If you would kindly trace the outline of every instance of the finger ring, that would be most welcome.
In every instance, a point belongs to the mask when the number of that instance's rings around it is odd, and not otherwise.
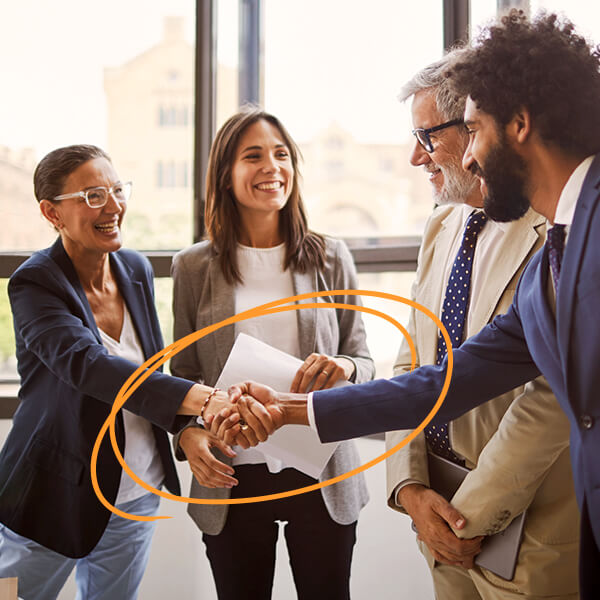
[[[327,376],[329,375],[327,371],[325,370],[323,370],[322,373],[323,374]]]
[[[241,430],[241,431],[245,431],[250,428],[249,427],[247,423],[242,419],[241,418],[239,422]]]

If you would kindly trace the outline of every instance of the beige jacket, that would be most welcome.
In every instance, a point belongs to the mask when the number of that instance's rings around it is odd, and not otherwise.
[[[559,597],[577,591],[579,514],[575,498],[568,448],[569,423],[545,380],[540,378],[482,405],[450,423],[449,432],[452,448],[466,459],[467,466],[472,469],[451,502],[468,519],[466,528],[455,534],[467,538],[494,533],[505,528],[515,516],[528,509],[523,541],[514,578],[509,582],[482,568],[488,580],[499,587],[524,594]],[[528,260],[544,243],[545,219],[530,210],[522,219],[509,225],[500,242],[490,250],[489,265],[480,297],[470,299],[471,335],[506,310],[511,302],[520,275]],[[462,208],[446,206],[437,209],[428,222],[421,247],[412,298],[434,311],[438,311],[445,289],[444,274],[453,243],[463,230]],[[423,433],[387,460],[387,496],[390,507],[405,512],[395,503],[395,490],[402,481],[410,479],[429,485],[425,439]],[[420,312],[412,310],[408,329],[417,347],[417,365],[434,364],[436,359],[437,329],[433,321]],[[395,367],[395,375],[410,370],[411,356],[405,341],[401,346]],[[409,430],[386,434],[386,447],[391,448],[408,435]]]

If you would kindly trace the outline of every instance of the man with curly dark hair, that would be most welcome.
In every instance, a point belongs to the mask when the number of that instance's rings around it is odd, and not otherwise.
[[[600,304],[600,85],[600,53],[575,32],[572,23],[544,13],[531,22],[520,12],[512,12],[499,24],[489,27],[449,71],[457,92],[468,96],[464,119],[471,137],[462,164],[479,178],[486,213],[497,221],[512,221],[522,216],[530,205],[549,221],[548,241],[526,266],[508,311],[452,352],[440,366],[424,366],[400,377],[316,392],[309,396],[278,394],[250,382],[239,387],[261,400],[282,423],[312,423],[322,441],[328,442],[389,430],[414,428],[427,418],[444,385],[452,356],[454,370],[446,398],[431,424],[445,424],[479,405],[543,373],[571,423],[570,449],[577,497],[581,511],[580,592],[582,600],[600,599],[600,331],[597,308]]]

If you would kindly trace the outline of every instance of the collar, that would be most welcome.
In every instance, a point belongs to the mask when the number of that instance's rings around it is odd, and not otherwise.
[[[584,181],[590,166],[594,158],[594,155],[587,157],[578,165],[569,178],[562,191],[557,204],[554,220],[554,224],[562,224],[570,226],[572,223],[577,201],[582,189]]]
[[[483,208],[474,207],[467,204],[462,204],[462,217],[463,229],[469,217],[473,211],[478,211],[483,212]],[[499,228],[503,233],[505,233],[510,224],[505,222],[497,222],[489,218],[486,225],[489,229],[490,226]]]

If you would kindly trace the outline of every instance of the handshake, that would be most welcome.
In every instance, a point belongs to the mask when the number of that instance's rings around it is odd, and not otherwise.
[[[239,482],[234,477],[234,468],[217,458],[211,450],[216,449],[231,459],[236,455],[231,446],[235,444],[245,449],[264,441],[281,426],[287,424],[308,424],[306,404],[307,395],[298,393],[279,393],[264,385],[248,381],[233,386],[226,392],[209,388],[199,384],[192,386],[180,407],[179,414],[201,415],[204,422],[204,428],[196,427],[188,427],[180,435],[178,445],[185,454],[193,474],[200,485],[211,488],[231,488]]]
[[[205,427],[186,427],[177,440],[179,448],[184,452],[194,476],[200,485],[211,488],[230,488],[237,484],[232,467],[218,459],[212,451],[216,449],[229,459],[237,456],[231,446],[236,445],[246,449],[264,441],[281,426],[288,424],[309,425],[307,410],[307,391],[331,388],[338,380],[349,380],[355,371],[355,363],[346,357],[333,357],[322,354],[314,353],[308,356],[296,374],[288,393],[277,392],[267,386],[250,381],[234,385],[227,392],[216,390],[200,384],[192,386],[180,407],[178,415],[201,415]]]
[[[308,424],[308,420],[302,420],[302,411],[297,409],[306,404],[306,394],[281,394],[264,385],[249,381],[232,386],[226,394],[219,392],[211,394],[202,415],[206,429],[228,445],[236,444],[244,448],[255,446],[260,442],[266,441],[268,437],[284,424],[297,423]]]

